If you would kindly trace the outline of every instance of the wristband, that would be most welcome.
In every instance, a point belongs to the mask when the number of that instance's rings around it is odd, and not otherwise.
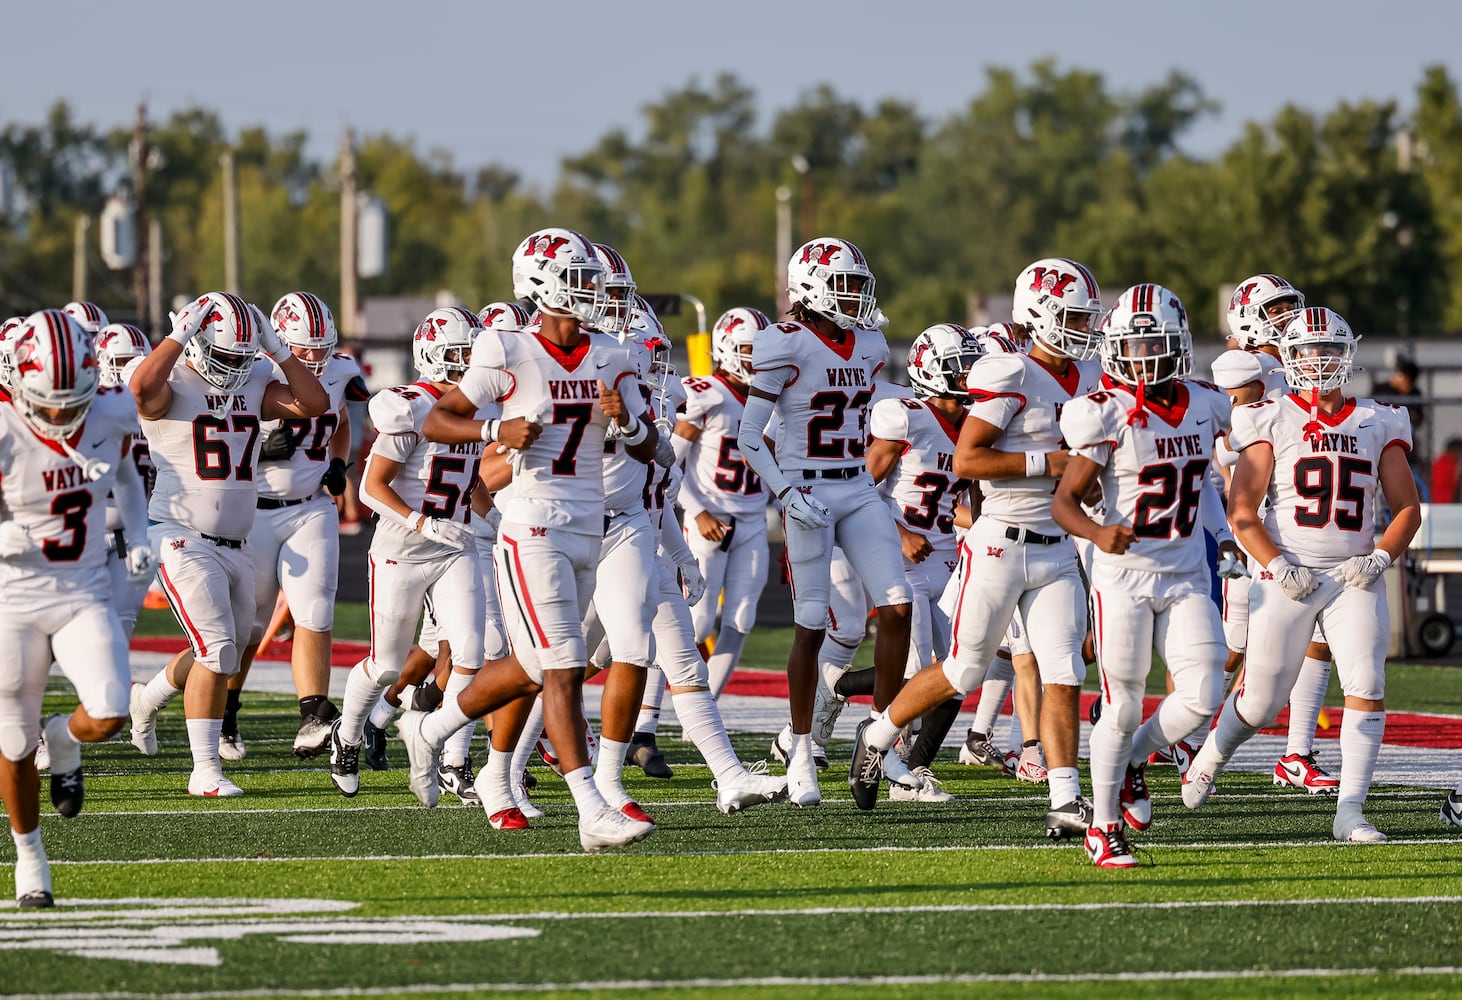
[[[489,419],[482,422],[480,435],[483,442],[487,443],[496,442],[501,424],[501,420],[497,419]]]
[[[634,423],[630,426],[634,429],[621,428],[621,440],[628,447],[636,446],[642,443],[647,439],[649,431],[645,423],[633,417]]]
[[[1039,451],[1029,451],[1025,453],[1026,476],[1031,478],[1042,477],[1046,476],[1046,453]]]

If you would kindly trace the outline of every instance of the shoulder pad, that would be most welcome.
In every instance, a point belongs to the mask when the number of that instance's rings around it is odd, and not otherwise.
[[[372,421],[378,432],[386,434],[419,433],[420,423],[433,401],[431,394],[419,387],[409,385],[392,387],[376,394],[370,400],[368,410]]]
[[[1063,438],[1073,448],[1091,447],[1116,440],[1117,429],[1114,425],[1113,416],[1122,407],[1118,397],[1114,393],[1103,390],[1074,398],[1062,407],[1059,422]]]

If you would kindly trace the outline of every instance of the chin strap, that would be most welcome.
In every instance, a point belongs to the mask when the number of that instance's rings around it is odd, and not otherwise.
[[[1303,426],[1303,435],[1305,440],[1316,445],[1321,440],[1322,428],[1319,419],[1319,394],[1317,388],[1312,388],[1310,400],[1310,420]]]
[[[1148,424],[1148,417],[1146,409],[1145,390],[1145,383],[1139,381],[1135,389],[1136,403],[1134,408],[1129,410],[1127,414],[1127,426],[1137,425],[1146,428]]]

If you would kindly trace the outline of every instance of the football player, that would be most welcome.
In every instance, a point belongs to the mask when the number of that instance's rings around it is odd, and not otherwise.
[[[1288,698],[1317,620],[1334,643],[1345,702],[1340,738],[1342,766],[1333,834],[1337,840],[1370,843],[1386,839],[1362,814],[1384,732],[1384,670],[1390,620],[1381,573],[1406,549],[1420,522],[1419,501],[1406,458],[1412,431],[1405,411],[1343,394],[1351,378],[1357,338],[1343,318],[1330,309],[1307,307],[1284,328],[1279,348],[1292,394],[1235,410],[1230,443],[1240,455],[1233,477],[1229,514],[1236,536],[1262,569],[1251,588],[1249,634],[1244,684],[1225,702],[1216,726],[1183,778],[1183,799],[1190,808],[1200,807],[1213,792],[1215,780],[1238,746],[1273,720]],[[1394,517],[1377,542],[1372,511],[1379,490]],[[1267,496],[1268,509],[1261,519],[1260,504]]]
[[[1095,543],[1091,584],[1103,708],[1090,740],[1093,821],[1085,836],[1086,852],[1098,868],[1129,868],[1138,865],[1124,834],[1124,824],[1140,832],[1151,824],[1151,800],[1144,777],[1148,758],[1157,749],[1179,742],[1203,725],[1222,701],[1225,652],[1218,609],[1213,602],[1200,509],[1216,436],[1228,429],[1230,405],[1224,392],[1185,378],[1191,366],[1191,338],[1183,305],[1171,291],[1153,284],[1140,284],[1122,292],[1103,324],[1100,356],[1108,387],[1071,401],[1062,409],[1061,430],[1073,452],[1053,499],[1052,515],[1064,530]],[[1144,725],[1143,698],[1154,647],[1163,655],[1174,688]],[[1098,483],[1104,503],[1101,522],[1093,519],[1081,505]],[[1238,550],[1230,539],[1224,544],[1235,559]]]
[[[423,607],[429,603],[439,637],[449,642],[452,666],[448,692],[463,690],[483,663],[484,600],[472,524],[472,495],[477,490],[481,443],[444,444],[426,439],[422,427],[435,402],[458,383],[468,368],[473,341],[480,328],[475,314],[461,307],[443,307],[428,313],[413,335],[413,358],[422,380],[375,394],[370,401],[370,414],[378,434],[362,477],[361,499],[380,517],[370,552],[371,654],[351,668],[341,710],[330,737],[331,777],[340,794],[350,798],[359,791],[359,756],[366,720],[384,691],[397,680],[411,648]],[[439,779],[434,769],[431,778],[434,789]]]
[[[193,301],[174,319],[172,333],[133,369],[130,384],[158,474],[149,509],[151,547],[158,553],[162,587],[202,671],[175,662],[132,692],[133,741],[147,756],[156,754],[156,712],[182,689],[194,767],[188,783],[188,794],[210,797],[238,796],[243,791],[222,774],[219,747],[228,678],[239,669],[241,648],[248,642],[254,607],[253,558],[246,542],[255,518],[261,420],[319,417],[330,401],[320,383],[252,306],[230,293],[209,293]]]
[[[1085,592],[1073,542],[1050,517],[1053,483],[1064,471],[1069,457],[1058,424],[1058,408],[1097,386],[1100,290],[1087,268],[1068,259],[1046,258],[1031,264],[1018,277],[1014,295],[1015,320],[1030,326],[1034,341],[1029,354],[993,354],[977,367],[971,391],[973,402],[956,447],[954,474],[981,481],[982,512],[965,538],[971,557],[953,622],[953,650],[942,666],[924,669],[903,688],[887,715],[861,733],[854,752],[854,776],[876,766],[876,759],[895,739],[900,728],[947,699],[970,692],[980,684],[1017,607],[1026,623],[1042,623],[1028,633],[1044,684],[1040,731],[1048,767],[1047,782],[1051,808],[1046,817],[1046,833],[1053,838],[1085,834],[1091,819],[1091,804],[1081,796],[1077,764],[1079,692],[1084,676]]]
[[[813,754],[812,721],[820,650],[827,627],[832,546],[841,544],[878,609],[879,628],[875,656],[874,714],[880,717],[899,688],[908,651],[912,594],[903,572],[899,539],[864,465],[867,408],[872,399],[874,377],[888,359],[888,344],[877,327],[883,316],[876,306],[875,280],[861,251],[845,239],[819,238],[802,245],[787,264],[792,319],[757,332],[753,349],[754,378],[738,433],[738,445],[745,460],[782,504],[795,606],[795,634],[787,665],[793,737],[788,770],[790,801],[799,806],[816,806],[821,800]],[[783,415],[783,442],[774,457],[762,436],[774,409]],[[882,770],[855,786],[855,801],[864,809],[874,806]],[[917,784],[895,755],[887,764],[889,780]]]
[[[136,428],[136,407],[130,394],[119,388],[100,389],[91,336],[60,309],[32,314],[11,332],[16,361],[11,405],[0,406],[0,615],[0,633],[8,653],[0,673],[0,790],[16,846],[15,891],[19,908],[52,907],[51,875],[39,831],[39,779],[33,756],[43,727],[51,754],[51,802],[62,816],[73,817],[81,810],[84,796],[80,743],[104,740],[118,732],[126,716],[129,676],[127,638],[112,606],[113,592],[107,566],[109,537],[104,528],[105,499],[117,486],[117,470],[130,462],[130,439]],[[47,676],[53,658],[77,690],[81,705],[68,716],[58,714],[39,724]],[[139,490],[131,500],[120,498],[133,539],[145,538],[145,511]],[[152,561],[147,545],[134,541],[127,555],[135,564]]]
[[[1264,387],[1263,398],[1282,398],[1289,390],[1277,347],[1284,327],[1305,308],[1304,294],[1282,277],[1271,274],[1255,274],[1236,284],[1225,315],[1233,343],[1255,356],[1261,365]],[[1290,698],[1286,751],[1274,767],[1274,785],[1302,789],[1311,794],[1335,794],[1339,782],[1316,762],[1313,749],[1316,728],[1331,674],[1331,655],[1318,626],[1306,652]],[[1229,652],[1225,675],[1230,681],[1243,665],[1247,641],[1250,577],[1240,576],[1226,579],[1223,592],[1225,631]],[[1219,448],[1221,468],[1231,467],[1238,457],[1224,445]]]
[[[762,312],[748,307],[736,307],[720,316],[711,334],[715,369],[709,378],[687,377],[682,381],[687,395],[686,408],[675,424],[673,444],[686,472],[679,498],[685,514],[685,539],[707,584],[707,596],[692,609],[697,642],[708,656],[711,689],[718,697],[735,668],[755,620],[757,604],[767,578],[769,554],[766,530],[767,495],[759,476],[743,459],[738,444],[738,433],[752,378],[751,357],[755,337],[773,322]],[[716,627],[719,596],[720,626]],[[714,634],[714,649],[708,645]]]
[[[410,755],[412,789],[425,804],[435,803],[437,757],[446,737],[469,721],[494,712],[492,748],[477,787],[489,818],[515,810],[511,756],[534,696],[542,691],[545,725],[578,810],[581,845],[590,852],[643,840],[655,826],[626,816],[603,799],[589,765],[582,706],[582,685],[588,656],[582,628],[603,540],[605,501],[603,473],[604,442],[610,421],[619,425],[620,443],[638,462],[652,459],[659,436],[645,413],[636,366],[629,352],[611,337],[581,329],[601,322],[607,307],[604,263],[582,234],[551,227],[534,232],[516,248],[512,262],[514,293],[539,307],[539,326],[517,335],[485,330],[473,347],[473,366],[458,386],[437,403],[425,427],[427,438],[448,443],[492,442],[515,451],[513,482],[495,498],[502,515],[496,551],[498,578],[514,654],[483,669],[462,693],[447,698],[434,713],[405,712],[397,727]],[[500,419],[475,420],[476,409],[492,401],[504,405]]]

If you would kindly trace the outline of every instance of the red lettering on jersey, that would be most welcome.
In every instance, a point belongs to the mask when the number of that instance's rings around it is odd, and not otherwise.
[[[783,322],[776,325],[779,330],[789,335],[797,333],[802,328],[800,324],[793,322]]]
[[[526,245],[524,256],[532,256],[536,254],[540,254],[549,259],[556,259],[557,251],[569,242],[568,238],[542,235],[530,238]]]
[[[170,542],[171,548],[176,551],[181,550],[185,547],[185,539],[175,539]]]
[[[577,399],[595,400],[599,398],[598,383],[594,381],[550,379],[549,384],[551,398],[555,400],[566,399],[570,400]]]
[[[1003,556],[1004,547],[987,546],[987,557],[1000,558]]]
[[[1064,297],[1067,290],[1076,281],[1076,276],[1072,274],[1063,274],[1052,269],[1044,268],[1036,268],[1033,274],[1033,280],[1029,290],[1039,292],[1043,291],[1057,297]]]
[[[546,537],[547,531],[547,527],[540,527],[530,526],[530,537]]]
[[[814,263],[820,266],[826,266],[830,264],[834,255],[842,249],[840,245],[835,244],[810,244],[803,248],[800,260],[802,264]]]

